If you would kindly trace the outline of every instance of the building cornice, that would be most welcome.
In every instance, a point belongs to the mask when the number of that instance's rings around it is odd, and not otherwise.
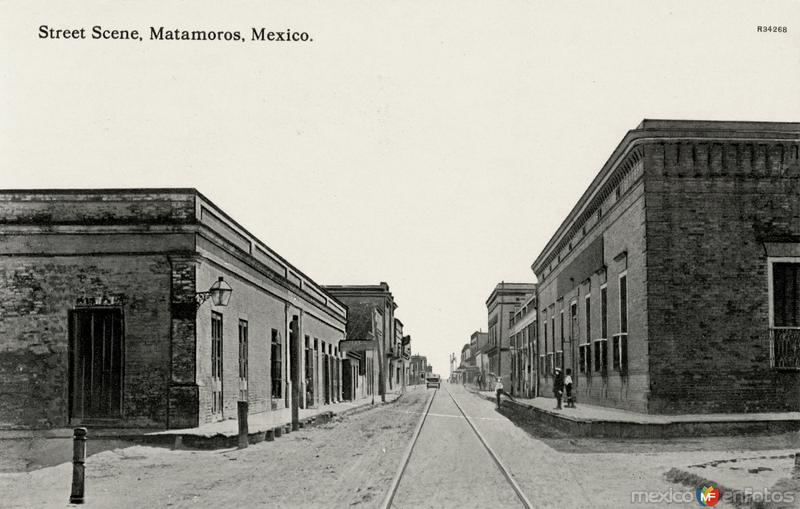
[[[652,120],[645,119],[636,129],[628,131],[591,183],[532,264],[531,268],[535,274],[540,274],[543,270],[562,249],[584,221],[593,214],[596,208],[613,188],[635,165],[643,161],[643,146],[650,143],[697,141],[714,141],[795,142],[800,141],[800,123],[729,122]]]

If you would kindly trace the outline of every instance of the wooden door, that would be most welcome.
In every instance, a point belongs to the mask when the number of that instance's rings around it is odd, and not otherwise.
[[[118,308],[89,308],[72,310],[70,320],[70,418],[78,420],[118,418],[122,417],[123,369],[123,329],[122,310]]]

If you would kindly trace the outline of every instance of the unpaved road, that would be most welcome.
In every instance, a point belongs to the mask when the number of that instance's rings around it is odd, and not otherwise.
[[[438,391],[394,501],[394,508],[502,508],[522,505],[448,395],[452,393],[535,507],[570,508],[606,507],[611,508],[644,507],[633,500],[632,493],[638,491],[692,495],[690,487],[669,483],[663,474],[672,468],[748,455],[747,448],[767,449],[783,442],[775,437],[642,441],[574,439],[550,430],[517,426],[490,402],[466,391],[462,386],[444,384]],[[198,451],[135,446],[104,451],[87,458],[86,507],[122,508],[199,507],[293,507],[379,508],[432,391],[416,386],[395,402],[341,418],[323,426],[297,431],[271,442],[262,442],[244,450]],[[0,473],[0,507],[66,507],[69,495],[72,465],[65,463],[28,472]],[[695,502],[680,504],[647,503],[647,507],[699,507]],[[714,507],[731,508],[723,501]]]
[[[111,508],[254,507],[375,507],[381,502],[431,392],[415,388],[393,403],[337,419],[325,425],[293,432],[274,441],[255,444],[243,450],[193,451],[137,446],[102,452],[87,459],[86,507]],[[68,505],[71,479],[71,463],[58,465],[29,472],[0,474],[0,507],[64,507]]]

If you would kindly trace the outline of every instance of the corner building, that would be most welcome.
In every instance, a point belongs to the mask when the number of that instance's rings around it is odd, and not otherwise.
[[[237,401],[249,401],[249,413],[282,412],[289,416],[293,396],[306,408],[341,399],[338,343],[345,338],[346,307],[194,189],[117,190],[66,190],[0,191],[0,388],[0,428],[47,428],[73,426],[184,428],[236,417]],[[220,277],[233,289],[228,306],[217,306],[209,299],[199,304],[198,293],[206,292]]]
[[[578,401],[650,413],[687,413],[800,411],[800,123],[644,120],[636,129],[629,131],[531,267],[539,280],[537,340],[539,394],[551,397],[554,366],[572,369]]]

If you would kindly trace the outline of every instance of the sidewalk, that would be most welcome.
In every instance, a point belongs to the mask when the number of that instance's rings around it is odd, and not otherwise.
[[[195,448],[210,449],[231,447],[236,446],[238,439],[238,419],[227,419],[226,420],[202,425],[195,428],[175,429],[146,433],[139,438],[146,443],[184,445]],[[276,438],[291,432],[291,409],[286,408],[278,410],[248,415],[248,431],[249,443],[255,443]],[[373,396],[357,400],[341,402],[310,409],[299,409],[300,428],[326,423],[336,416],[342,416],[373,407]],[[401,393],[386,393],[386,403],[392,403],[401,397]],[[375,395],[374,406],[381,406],[380,396]]]
[[[238,422],[235,417],[226,420],[206,424],[193,428],[161,430],[134,428],[89,428],[87,435],[91,438],[113,439],[160,445],[173,445],[180,444],[200,448],[211,448],[232,447],[236,445],[238,436]],[[248,416],[248,434],[251,443],[265,440],[267,431],[273,431],[276,437],[291,430],[291,409],[284,408]],[[341,416],[368,409],[372,406],[373,397],[369,396],[358,400],[341,402],[310,409],[300,409],[299,416],[302,427],[328,421],[335,416]],[[17,439],[27,440],[44,439],[61,439],[72,438],[73,428],[55,428],[42,430],[0,430],[0,440]],[[399,392],[386,393],[386,403],[392,403],[402,396]],[[376,407],[381,404],[380,396],[376,395],[374,399]],[[281,432],[276,432],[276,428],[281,428]]]
[[[513,402],[508,396],[502,396],[503,405],[509,405],[522,418],[535,418],[540,421],[574,435],[583,436],[630,438],[660,438],[680,436],[706,436],[761,432],[777,433],[800,430],[800,412],[750,413],[661,415],[640,413],[619,409],[579,403],[576,408],[566,408],[555,410],[555,399],[540,397],[531,399],[517,398]],[[473,387],[467,387],[470,391],[487,400],[495,401],[494,391],[478,391]]]

